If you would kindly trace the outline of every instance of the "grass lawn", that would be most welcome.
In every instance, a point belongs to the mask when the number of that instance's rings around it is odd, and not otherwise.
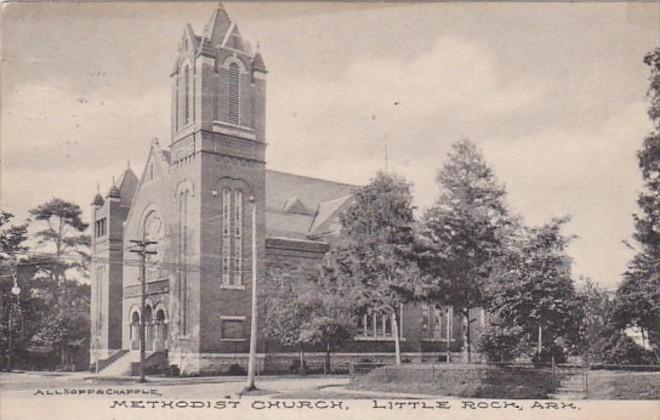
[[[641,373],[621,372],[593,373],[589,376],[589,399],[603,400],[620,399],[643,400],[656,400],[660,399],[660,373],[656,372],[652,373]]]
[[[540,369],[516,367],[499,367],[483,365],[443,365],[439,366],[406,364],[401,366],[387,366],[376,369],[363,376],[355,378],[349,387],[355,389],[390,392],[421,393],[430,395],[481,398],[512,399],[545,399],[553,390],[553,384],[552,373],[546,369]]]

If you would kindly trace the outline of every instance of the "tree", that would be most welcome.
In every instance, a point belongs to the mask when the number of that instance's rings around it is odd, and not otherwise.
[[[77,279],[88,275],[88,270],[90,237],[84,233],[88,226],[81,218],[82,212],[79,205],[56,198],[29,210],[31,224],[35,229],[36,247],[46,254],[33,256],[28,262],[39,269],[34,275],[37,288],[36,293],[47,302],[50,309],[49,316],[44,320],[41,330],[35,335],[34,340],[43,345],[52,346],[60,358],[62,364],[66,364],[67,348],[73,344],[82,342],[89,337],[89,317],[90,289],[88,285],[80,284]]]
[[[653,130],[644,140],[642,147],[638,154],[638,162],[644,185],[644,191],[640,193],[637,202],[642,213],[634,214],[635,230],[633,237],[639,246],[637,252],[624,275],[624,281],[617,290],[615,316],[620,324],[639,327],[648,337],[656,353],[656,357],[660,362],[660,193],[660,47],[645,56],[644,61],[651,69],[648,96],[650,100],[648,115],[653,124]]]
[[[305,361],[304,357],[305,349],[322,346],[326,353],[326,359],[325,364],[326,370],[330,370],[330,353],[338,346],[353,336],[354,322],[349,301],[345,297],[346,293],[340,291],[319,279],[307,278],[297,280],[276,276],[269,279],[265,295],[266,313],[265,331],[267,336],[286,346],[298,348],[300,356],[298,366],[302,375],[305,371]]]
[[[12,293],[12,289],[18,285],[18,260],[27,249],[24,243],[27,238],[27,228],[26,224],[16,225],[10,223],[15,215],[0,209],[0,332],[0,347],[8,368],[11,369],[11,361],[17,355],[25,354],[25,343],[23,334],[16,336],[16,332],[22,332],[23,326],[23,312],[20,308],[25,308],[25,294],[16,296]],[[24,302],[22,307],[21,298]]]
[[[414,222],[411,185],[403,179],[395,175],[379,172],[371,182],[355,192],[353,202],[340,217],[342,227],[340,237],[334,242],[327,262],[334,272],[333,276],[351,289],[351,298],[359,315],[369,313],[391,318],[392,331],[395,347],[395,359],[397,364],[401,363],[398,313],[402,305],[411,300],[419,283],[419,272],[412,254],[414,242],[413,228]]]
[[[538,228],[527,228],[506,250],[498,260],[497,266],[493,271],[493,280],[489,287],[489,296],[488,309],[496,326],[507,329],[517,339],[517,348],[513,354],[518,354],[532,350],[541,361],[552,356],[561,358],[563,354],[559,348],[558,342],[575,345],[579,344],[579,325],[584,313],[571,278],[571,261],[566,252],[566,248],[571,238],[564,236],[560,230],[569,218],[558,219]],[[540,333],[542,348],[538,348],[537,341]]]
[[[586,277],[578,291],[578,296],[581,306],[584,311],[584,317],[580,324],[581,344],[581,349],[588,357],[590,361],[599,361],[603,357],[606,344],[611,335],[610,326],[613,308],[613,302],[606,290],[600,287],[590,279]]]
[[[428,282],[421,298],[436,305],[452,305],[456,313],[461,314],[464,320],[464,349],[467,353],[467,361],[471,361],[471,344],[470,324],[476,320],[470,318],[470,310],[486,306],[486,289],[495,258],[501,254],[504,242],[512,224],[504,202],[505,190],[497,181],[492,170],[485,162],[480,152],[474,144],[467,140],[461,140],[453,145],[447,162],[438,173],[436,180],[440,189],[440,194],[434,205],[426,211],[421,222],[420,239],[424,251],[420,263],[427,275]]]

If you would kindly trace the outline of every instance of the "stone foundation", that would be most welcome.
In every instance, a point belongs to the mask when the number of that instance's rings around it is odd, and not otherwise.
[[[248,353],[170,353],[168,363],[179,367],[181,374],[186,375],[207,375],[211,376],[229,374],[231,368],[236,369],[236,365],[247,371],[248,365]],[[299,353],[258,353],[256,366],[257,374],[268,374],[297,372],[297,366],[300,357]],[[368,362],[392,364],[396,361],[394,353],[330,353],[331,372],[348,372],[350,365],[354,363]],[[445,362],[446,352],[429,352],[425,353],[413,352],[402,352],[401,357],[403,362],[419,363]],[[326,354],[322,352],[311,352],[304,355],[307,370],[311,372],[322,371],[326,358]],[[454,351],[451,355],[451,362],[458,362],[462,360],[461,353]]]

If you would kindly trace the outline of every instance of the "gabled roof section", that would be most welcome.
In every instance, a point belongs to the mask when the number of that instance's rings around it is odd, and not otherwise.
[[[223,44],[228,32],[232,26],[232,22],[223,5],[220,3],[205,26],[203,34],[204,38],[209,40],[212,46],[215,47]]]
[[[273,170],[266,170],[266,207],[274,210],[281,211],[286,201],[292,197],[297,198],[307,209],[316,209],[320,203],[351,194],[358,188],[357,186],[338,182],[287,173]]]
[[[239,30],[237,24],[232,24],[225,37],[221,46],[235,50],[241,51],[245,51],[242,38]]]
[[[268,236],[302,239],[308,239],[313,236],[322,236],[322,230],[331,225],[329,221],[343,209],[358,186],[270,170],[266,170],[266,227]]]
[[[138,186],[139,180],[129,165],[123,172],[120,176],[116,184],[119,190],[121,198],[121,206],[129,207],[136,191]]]
[[[310,229],[310,235],[316,237],[324,236],[330,234],[337,234],[340,227],[340,222],[339,217],[341,212],[345,210],[353,201],[353,195],[349,194],[338,198],[320,203]]]
[[[169,151],[162,149],[157,138],[152,139],[150,151],[139,182],[140,186],[152,180],[165,176],[169,176],[170,156]]]

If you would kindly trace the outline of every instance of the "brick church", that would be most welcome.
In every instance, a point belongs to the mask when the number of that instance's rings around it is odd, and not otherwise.
[[[140,177],[127,167],[104,197],[98,193],[93,202],[93,249],[91,359],[103,373],[127,374],[139,356],[139,323],[145,322],[147,359],[176,366],[184,373],[222,370],[235,363],[246,367],[249,344],[253,227],[255,231],[258,285],[271,276],[294,279],[319,268],[320,261],[328,249],[328,238],[338,233],[338,215],[349,205],[356,186],[266,169],[266,87],[267,69],[259,51],[253,52],[221,5],[214,12],[200,36],[186,24],[170,74],[171,92],[171,139],[166,146],[156,139],[151,141],[149,154]],[[448,311],[411,305],[400,309],[403,358],[436,360],[448,347],[457,352],[462,346],[462,323]],[[393,358],[394,343],[388,318],[367,314],[360,318],[356,339],[334,357],[353,360]],[[258,335],[258,368],[278,371],[297,356]],[[130,252],[133,240],[155,241],[146,264],[146,307],[143,314],[140,309],[141,291],[138,256]],[[256,224],[252,220],[253,205],[256,209]],[[311,352],[307,359],[323,355]],[[483,324],[483,313],[475,329]]]

